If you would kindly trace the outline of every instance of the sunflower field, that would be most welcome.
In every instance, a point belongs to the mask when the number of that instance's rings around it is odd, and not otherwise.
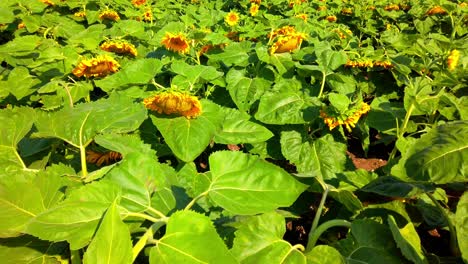
[[[397,264],[468,263],[468,2],[459,0],[28,0],[0,0],[0,263],[223,263]]]

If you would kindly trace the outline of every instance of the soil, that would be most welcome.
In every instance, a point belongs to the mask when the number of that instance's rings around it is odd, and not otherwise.
[[[349,156],[353,163],[357,170],[358,169],[362,169],[373,172],[374,171],[379,168],[386,165],[388,161],[378,158],[364,158],[358,157],[354,154],[348,151],[347,150],[347,155]]]

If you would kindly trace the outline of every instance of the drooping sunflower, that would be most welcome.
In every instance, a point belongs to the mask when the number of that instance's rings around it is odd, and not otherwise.
[[[278,29],[267,35],[270,39],[274,39],[275,41],[270,49],[270,54],[279,53],[290,52],[300,47],[302,43],[306,36],[302,33],[296,32],[295,28],[291,26],[285,26]]]
[[[197,97],[191,95],[186,93],[180,92],[171,91],[159,93],[151,97],[144,99],[143,102],[146,108],[151,110],[156,111],[161,114],[163,113],[169,115],[174,114],[186,117],[187,118],[194,118],[198,116],[202,113],[202,107],[200,102]]]
[[[329,15],[331,16],[328,16],[324,19],[330,22],[336,22],[337,21],[337,17],[333,15]]]
[[[122,155],[120,153],[113,151],[102,152],[98,152],[91,150],[87,150],[86,153],[86,161],[89,163],[95,164],[99,167],[103,165],[103,164],[108,165],[111,163],[122,159]]]
[[[259,5],[254,3],[250,6],[249,11],[250,15],[252,16],[256,16],[259,10]]]
[[[116,21],[120,20],[120,16],[119,15],[116,11],[112,10],[103,10],[99,15],[99,19],[102,20],[109,20]]]
[[[138,53],[134,45],[125,41],[115,41],[111,40],[103,43],[100,46],[101,49],[110,52],[112,52],[120,54],[130,54],[136,57]]]
[[[426,15],[435,15],[439,14],[442,15],[447,14],[447,11],[440,6],[435,6],[433,7],[426,12]]]
[[[53,6],[56,4],[50,0],[38,0],[41,2],[49,6]]]
[[[136,7],[140,6],[146,3],[146,0],[132,0],[131,3]]]
[[[166,32],[166,33],[161,42],[166,48],[166,49],[171,50],[175,52],[181,53],[185,53],[189,52],[190,48],[190,44],[185,35],[181,33],[175,34],[169,33],[171,32]]]
[[[369,112],[370,107],[367,103],[362,102],[359,106],[349,110],[348,113],[343,113],[345,114],[337,115],[332,109],[330,112],[329,108],[322,109],[320,112],[320,117],[322,117],[325,123],[329,128],[329,130],[332,130],[338,126],[344,125],[348,131],[351,131],[351,128],[354,128],[361,116]]]
[[[86,15],[85,11],[77,11],[79,12],[75,12],[74,15],[75,17],[82,18],[86,17]]]
[[[400,9],[399,5],[395,4],[391,4],[384,7],[385,12],[386,11],[396,11],[400,10]]]
[[[102,55],[95,58],[89,59],[85,59],[78,63],[78,65],[74,68],[72,72],[75,76],[80,77],[84,76],[88,78],[91,77],[102,77],[112,73],[117,72],[120,66],[118,62],[111,57],[107,55]]]
[[[296,15],[294,16],[303,20],[305,21],[303,22],[307,22],[308,18],[308,15],[304,13],[299,14]]]
[[[447,66],[450,71],[453,71],[456,67],[458,63],[460,56],[460,52],[457,50],[455,49],[450,52],[450,53],[447,60]]]
[[[240,19],[240,17],[238,13],[234,11],[230,11],[225,17],[225,19],[224,19],[226,23],[227,24],[232,27],[233,26],[237,25]]]

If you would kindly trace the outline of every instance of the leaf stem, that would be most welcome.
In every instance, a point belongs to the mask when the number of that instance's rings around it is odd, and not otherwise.
[[[327,184],[322,181],[324,180],[317,178],[317,180],[320,184],[324,190],[323,194],[322,192],[322,197],[318,208],[317,209],[311,228],[309,234],[313,233],[317,227],[322,213],[323,209],[329,190],[329,188]]]
[[[410,117],[412,113],[415,108],[415,104],[413,103],[412,103],[409,108],[405,116],[404,122],[402,128],[398,131],[397,135],[397,139],[401,138],[404,134],[406,132],[406,128],[409,122]],[[395,146],[389,156],[388,162],[390,162],[394,157],[396,155],[397,147]]]
[[[149,206],[148,208],[147,206],[147,210],[157,215],[161,218],[166,218],[166,215],[165,215],[161,212]]]
[[[167,221],[168,218],[167,217],[161,218],[155,218],[146,214],[141,213],[137,213],[129,212],[127,214],[126,212],[126,217],[128,216],[132,216],[140,218],[147,220],[148,220],[154,223],[163,221],[163,222]]]
[[[457,240],[456,230],[454,225],[446,210],[440,204],[436,199],[431,193],[426,192],[426,194],[431,200],[442,214],[447,222],[450,233],[450,247],[451,251],[454,256],[460,256],[460,251],[458,247]]]
[[[70,250],[70,254],[71,264],[81,264],[82,262],[79,250]]]
[[[322,96],[325,84],[326,79],[326,75],[327,76],[325,72],[322,72],[323,77],[320,90],[318,96],[319,99]]]
[[[313,248],[317,242],[319,238],[324,232],[330,228],[340,226],[344,227],[351,228],[351,223],[348,221],[340,219],[334,219],[336,220],[332,220],[325,222],[319,226],[311,233],[309,233],[309,237],[306,249],[305,253],[306,252],[310,252]]]
[[[134,246],[132,250],[133,258],[132,264],[134,262],[141,251],[146,245],[149,240],[150,242],[153,238],[153,234],[161,227],[165,225],[164,221],[154,223],[151,227],[148,228],[144,234],[140,238]]]
[[[88,174],[87,170],[86,157],[86,145],[83,144],[83,129],[86,122],[91,112],[89,112],[86,116],[82,123],[80,127],[79,134],[80,147],[79,145],[80,153],[80,154],[82,173],[82,178],[86,178]]]
[[[207,195],[208,193],[208,191],[206,191],[202,193],[196,197],[192,199],[192,200],[184,209],[184,211],[188,210],[201,198]]]

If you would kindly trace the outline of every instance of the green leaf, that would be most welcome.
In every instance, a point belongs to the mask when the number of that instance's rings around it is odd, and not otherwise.
[[[319,245],[314,247],[311,251],[306,254],[307,262],[309,264],[346,264],[345,260],[338,250],[330,246],[326,245]]]
[[[329,194],[333,199],[339,202],[345,206],[347,210],[354,213],[364,208],[363,204],[361,202],[357,196],[351,191],[347,190],[343,190],[332,188],[331,187]]]
[[[468,121],[459,121],[445,124],[438,126],[416,140],[413,146],[410,147],[408,157],[405,163],[404,159],[399,162],[404,162],[407,175],[412,179],[419,181],[428,181],[439,184],[454,182],[467,182],[468,166],[465,164],[468,159],[468,142],[465,137],[468,133]]]
[[[26,224],[30,220],[46,209],[44,206],[40,190],[29,182],[22,182],[17,179],[10,179],[0,184],[0,211],[2,212],[0,215],[0,237],[9,237],[16,236],[23,232]]]
[[[327,76],[326,81],[327,85],[334,91],[340,94],[351,94],[355,92],[357,84],[355,77],[337,73],[334,73]]]
[[[388,223],[394,239],[405,257],[414,263],[419,264],[428,262],[422,250],[421,243],[420,239],[413,224],[409,221],[403,228],[399,228],[393,216],[389,215],[388,219]]]
[[[342,94],[331,93],[327,95],[331,105],[338,110],[338,112],[342,113],[348,110],[349,105],[351,102],[347,96]]]
[[[229,66],[235,65],[238,66],[247,66],[249,62],[248,61],[249,57],[247,53],[251,50],[250,43],[248,42],[240,42],[238,43],[230,43],[221,53],[216,53],[206,54],[210,61],[217,62],[221,62]]]
[[[190,211],[180,211],[173,214],[168,220],[165,234],[161,239],[157,240],[156,246],[152,247],[150,251],[150,263],[218,263],[237,263],[222,240],[217,233],[210,219],[203,215]]]
[[[76,46],[80,45],[81,46],[87,50],[92,50],[99,46],[99,44],[102,40],[105,35],[105,33],[106,25],[102,24],[95,24],[97,25],[92,25],[85,29],[75,34],[68,40],[70,44],[76,45]]]
[[[152,121],[161,133],[168,146],[178,158],[186,162],[192,161],[202,153],[208,145],[221,125],[223,116],[220,111],[219,106],[207,100],[201,100],[202,104],[203,114],[193,119],[189,119],[185,117],[179,117],[173,118],[167,117],[151,116]]]
[[[45,39],[35,35],[30,35],[26,36],[23,36],[14,38],[12,41],[8,42],[0,47],[0,57],[2,57],[6,55],[14,56],[25,55],[34,51]]]
[[[252,78],[245,77],[245,71],[237,70],[233,68],[226,74],[227,89],[232,99],[240,111],[247,112],[249,111],[252,104],[256,102],[271,85],[271,82],[264,79],[256,77]]]
[[[335,246],[346,258],[349,263],[359,263],[378,264],[382,263],[397,264],[406,263],[400,255],[393,240],[391,233],[388,227],[369,219],[365,219],[363,220],[356,220],[352,222],[351,231],[351,236],[338,242]]]
[[[405,116],[405,111],[402,104],[398,102],[390,102],[387,98],[383,97],[378,97],[372,101],[371,106],[370,104],[371,109],[367,117],[366,121],[369,126],[383,132],[390,130],[394,130],[393,133],[396,134],[396,129],[398,125],[403,123],[403,120]]]
[[[175,207],[176,209],[176,197],[175,197],[173,192],[172,191],[169,187],[164,187],[154,192],[151,198],[151,207],[152,207],[157,210],[166,215],[168,215]]]
[[[0,23],[3,24],[7,24],[12,23],[15,19],[15,14],[14,16],[13,10],[7,7],[2,7],[0,10]]]
[[[108,134],[97,135],[95,138],[95,142],[101,146],[113,151],[121,153],[124,157],[131,153],[138,153],[145,154],[156,155],[156,152],[152,149],[150,145],[144,143],[139,137],[135,135],[123,134],[110,133]]]
[[[37,86],[41,81],[36,77],[30,74],[28,68],[21,66],[15,68],[9,73],[7,81],[0,81],[0,85],[7,88],[9,92],[15,96],[18,101],[25,97],[35,92],[38,87]]]
[[[257,113],[255,114],[255,118],[263,123],[280,125],[285,124],[301,124],[313,121],[318,117],[318,106],[310,100],[304,98],[302,94],[298,92],[268,92],[261,97]]]
[[[121,192],[119,188],[113,184],[105,181],[100,181],[89,184],[71,192],[68,198],[61,203],[31,219],[26,228],[25,232],[44,240],[55,241],[69,241],[71,250],[77,250],[87,245],[90,241],[95,232],[104,212],[116,198],[120,196]]]
[[[283,237],[286,231],[285,226],[285,218],[276,212],[270,212],[260,215],[247,217],[239,223],[234,224],[237,229],[231,251],[240,263],[306,263],[305,257],[299,250],[283,239]]]
[[[66,243],[51,243],[26,235],[24,235],[19,237],[4,239],[0,239],[0,254],[2,257],[2,263],[7,264],[16,264],[20,263],[37,264],[59,264],[66,260],[63,256],[68,249]]]
[[[409,83],[409,85],[405,88],[404,105],[407,112],[411,105],[415,106],[414,107],[411,115],[416,115],[431,114],[438,109],[439,96],[432,96],[433,93],[431,81],[426,78],[421,77],[417,77]]]
[[[107,99],[103,99],[90,103],[77,104],[74,108],[67,108],[54,112],[38,112],[35,124],[38,130],[33,136],[38,137],[53,137],[61,139],[76,147],[85,146],[89,144],[97,134],[114,132],[119,133],[131,132],[140,126],[140,125],[146,118],[146,110],[142,104],[136,104],[129,98],[124,97],[114,93]],[[68,122],[63,122],[65,117]]]
[[[468,241],[464,238],[468,237],[468,190],[460,198],[457,207],[455,215],[455,219],[456,233],[457,235],[459,248],[464,262],[468,264]]]
[[[418,183],[419,182],[414,183],[406,182],[394,177],[388,176],[379,177],[362,188],[361,191],[368,192],[376,193],[382,195],[390,197],[397,197],[408,198],[416,196],[423,193],[432,191],[436,188],[430,184]]]
[[[219,78],[224,74],[216,70],[216,68],[211,66],[197,65],[190,65],[184,62],[180,61],[176,61],[171,64],[171,69],[178,75],[173,78],[171,84],[183,90],[191,90],[195,87],[200,87],[196,84],[202,84],[205,82],[209,82]]]
[[[207,192],[212,200],[225,209],[235,214],[245,215],[266,212],[276,209],[280,207],[290,206],[307,187],[307,186],[299,182],[291,175],[282,169],[257,157],[239,152],[221,151],[212,154],[209,158],[209,163],[212,175],[212,182]]]
[[[336,177],[335,174],[344,171],[346,160],[346,146],[345,144],[334,141],[333,136],[329,134],[317,139],[311,143],[304,139],[298,131],[285,131],[281,133],[281,150],[285,158],[297,166],[298,173],[303,177],[320,177],[323,179],[331,179]]]
[[[263,126],[259,124],[249,121],[250,117],[248,114],[243,113],[236,109],[226,108],[221,108],[225,115],[224,121],[222,125],[222,129],[218,132],[216,134],[214,138],[215,142],[225,144],[234,144],[253,143],[264,142],[273,137],[273,133]]]
[[[142,85],[147,84],[153,79],[156,74],[160,72],[163,65],[162,61],[155,59],[148,58],[144,59],[139,59],[132,61],[127,64],[118,72],[100,80],[96,80],[95,83],[96,85],[108,93],[114,90],[125,87],[131,85]]]
[[[327,74],[329,74],[347,62],[347,56],[345,52],[343,51],[338,52],[330,49],[325,49],[327,50],[320,51],[317,55],[317,62],[321,68],[321,71]]]
[[[89,245],[84,255],[83,261],[90,264],[95,263],[132,263],[132,243],[129,230],[126,224],[123,223],[118,210],[116,202],[114,201],[107,211],[93,239]]]

